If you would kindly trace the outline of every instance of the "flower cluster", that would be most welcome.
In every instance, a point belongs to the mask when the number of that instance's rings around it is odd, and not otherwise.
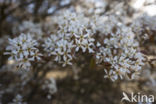
[[[23,32],[20,36],[13,39],[9,39],[9,43],[10,45],[5,49],[9,52],[6,52],[4,53],[12,56],[8,59],[10,60],[14,60],[18,63],[18,67],[24,68],[25,69],[29,69],[31,65],[30,61],[31,63],[31,61],[40,60],[40,56],[42,56],[42,54],[40,54],[38,48],[37,50],[38,42],[35,40],[34,40],[30,34],[23,34]]]
[[[107,75],[104,76],[105,78],[108,77],[113,80],[113,81],[118,79],[118,77],[123,78],[123,76],[129,75],[130,73],[131,77],[132,78],[133,78],[141,68],[142,65],[144,65],[143,60],[144,62],[144,58],[143,55],[139,52],[138,48],[138,44],[134,39],[134,34],[130,34],[130,32],[126,32],[131,30],[125,28],[125,27],[120,29],[115,33],[112,33],[107,35],[106,34],[107,38],[105,38],[101,46],[99,46],[99,51],[96,55],[97,61],[97,63],[103,63],[105,68],[104,71],[105,71]]]
[[[45,37],[43,47],[45,52],[50,56],[54,57],[54,61],[60,63],[64,67],[67,65],[72,65],[73,59],[76,59],[77,54],[82,53],[88,53],[94,56],[96,55],[97,63],[105,65],[103,67],[107,75],[105,77],[110,77],[113,81],[118,79],[118,77],[123,78],[123,76],[130,76],[134,78],[139,70],[140,70],[142,65],[144,65],[143,60],[144,62],[144,57],[139,51],[138,46],[139,48],[139,43],[135,40],[135,36],[131,28],[119,22],[119,18],[114,15],[103,16],[99,16],[93,15],[91,18],[74,12],[67,11],[57,17],[51,18],[54,19],[56,24],[56,29],[57,31],[52,34],[48,37]],[[36,60],[34,59],[40,60],[40,56],[42,56],[39,51],[36,47],[38,46],[38,42],[34,40],[30,34],[21,34],[20,36],[14,39],[9,40],[11,47],[6,48],[11,52],[6,53],[11,55],[11,58],[17,61],[19,65],[25,68],[30,67],[30,62]]]
[[[66,12],[62,17],[60,16],[61,17],[57,20],[61,20],[62,21],[58,21],[59,26],[59,30],[58,30],[57,34],[51,35],[51,37],[46,39],[45,42],[44,46],[46,51],[50,54],[48,55],[54,55],[56,56],[55,61],[60,62],[58,63],[63,63],[63,66],[66,66],[67,64],[71,65],[72,64],[71,61],[73,58],[75,53],[81,50],[83,51],[81,52],[87,52],[87,49],[89,53],[94,53],[93,46],[94,48],[94,42],[95,40],[93,38],[93,29],[89,29],[88,27],[94,24],[92,23],[90,23],[88,19],[81,15],[77,15],[76,13]]]

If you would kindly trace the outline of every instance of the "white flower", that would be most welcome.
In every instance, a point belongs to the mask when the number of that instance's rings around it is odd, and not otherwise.
[[[71,59],[64,58],[64,61],[62,66],[65,67],[67,65],[72,65],[71,61],[70,63]]]
[[[112,80],[113,82],[114,80],[113,75],[113,71],[111,70],[108,72],[105,68],[104,70],[106,74],[105,76],[104,74],[104,78],[108,78]]]
[[[34,61],[36,59],[37,60],[41,60],[41,58],[39,57],[43,56],[40,52],[39,54],[39,50],[35,50],[34,52],[30,52],[31,56],[32,56],[31,60]]]
[[[85,48],[84,43],[86,40],[81,41],[76,39],[76,50],[75,48],[76,52],[78,52],[80,48],[81,48],[84,53],[86,50],[86,46]]]
[[[20,64],[17,64],[21,67],[19,68],[28,68],[32,65],[30,63],[31,61],[40,60],[40,56],[42,56],[42,54],[40,54],[38,49],[37,48],[38,44],[36,40],[34,40],[30,34],[23,34],[23,32],[20,36],[13,39],[9,39],[9,43],[10,45],[5,49],[8,51],[3,54],[11,55],[9,59],[17,61]]]
[[[112,78],[115,80],[119,79],[118,78],[119,76],[122,80],[124,78],[122,77],[128,75],[126,74],[131,74],[134,72],[136,72],[142,68],[140,67],[144,65],[143,59],[144,60],[145,60],[142,54],[139,52],[138,47],[139,47],[137,42],[134,39],[133,32],[132,35],[130,30],[125,28],[126,27],[121,27],[121,29],[117,30],[118,31],[114,34],[111,33],[109,37],[104,39],[104,46],[100,46],[99,48],[99,52],[96,53],[97,63],[109,63],[110,67],[109,65],[108,70],[110,69],[111,70],[110,73],[112,74]],[[109,73],[107,76],[107,78],[109,74],[110,75]]]

